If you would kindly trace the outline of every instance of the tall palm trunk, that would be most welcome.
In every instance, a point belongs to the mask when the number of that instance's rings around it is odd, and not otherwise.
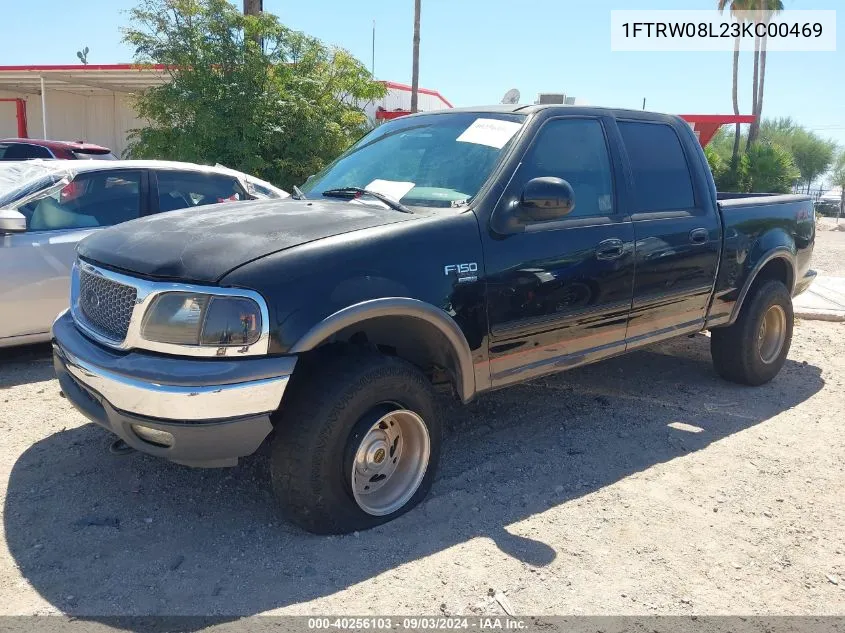
[[[755,36],[754,66],[752,84],[753,84],[752,99],[752,113],[756,114],[758,111],[758,89],[760,65],[760,38]],[[746,146],[746,153],[756,140],[759,128],[759,120],[755,119],[750,125]]]
[[[767,45],[767,35],[764,35],[761,39],[760,64],[760,69],[759,84],[757,90],[757,101],[755,115],[755,121],[752,125],[754,128],[754,134],[755,140],[759,135],[760,124],[762,120],[763,99],[766,71]]]
[[[262,4],[263,4],[262,0],[243,0],[243,13],[246,15],[259,15],[263,9]]]
[[[412,68],[411,112],[418,112],[419,70],[419,57],[421,0],[415,0],[414,13],[413,55]]]
[[[736,37],[734,42],[733,65],[733,73],[732,94],[733,110],[735,115],[739,115],[738,88],[738,72],[740,48],[740,38]],[[738,122],[735,126],[735,136],[731,161],[731,169],[735,172],[738,166],[741,135],[741,126]]]

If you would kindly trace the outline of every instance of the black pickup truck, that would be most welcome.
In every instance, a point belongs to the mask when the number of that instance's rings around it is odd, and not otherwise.
[[[794,327],[791,297],[807,288],[814,274],[809,267],[815,232],[813,205],[806,196],[757,196],[720,201],[703,152],[691,128],[678,117],[637,111],[561,106],[496,106],[411,115],[378,127],[286,200],[218,205],[143,218],[99,232],[79,244],[69,308],[53,325],[55,367],[64,393],[84,414],[135,449],[192,466],[231,466],[270,439],[272,486],[287,517],[309,530],[326,533],[364,529],[392,519],[421,502],[432,484],[440,452],[441,428],[434,387],[449,386],[463,403],[489,390],[618,355],[667,338],[709,330],[715,370],[725,379],[754,386],[770,380],[782,369]]]

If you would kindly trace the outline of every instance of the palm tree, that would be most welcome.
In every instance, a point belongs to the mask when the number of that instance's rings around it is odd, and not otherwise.
[[[767,44],[767,34],[764,33],[759,44],[759,51],[755,51],[755,78],[757,76],[756,68],[757,62],[756,57],[759,53],[759,78],[755,79],[755,87],[754,92],[755,96],[753,113],[756,118],[750,127],[748,139],[748,145],[755,141],[759,135],[760,123],[762,119],[762,110],[766,68]],[[777,14],[784,10],[784,6],[781,0],[758,0],[758,5],[764,13],[761,16],[764,24],[768,24],[773,15]]]
[[[738,90],[738,76],[740,45],[740,38],[738,35],[734,41],[733,64],[732,95],[733,109],[735,115],[739,115]],[[742,22],[741,13],[746,10],[752,0],[718,0],[718,11],[723,12],[728,7],[732,15]],[[735,136],[731,162],[731,167],[734,172],[738,164],[741,134],[741,127],[738,122],[735,126]]]
[[[418,112],[418,106],[419,72],[419,56],[421,0],[415,0],[414,13],[413,55],[412,62],[412,79],[411,102],[411,112]]]

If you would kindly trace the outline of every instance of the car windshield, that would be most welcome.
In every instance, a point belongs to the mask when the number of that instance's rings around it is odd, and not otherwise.
[[[301,188],[307,198],[313,198],[333,190],[352,188],[364,189],[385,195],[406,205],[440,207],[461,206],[477,194],[508,145],[525,121],[525,115],[506,113],[475,113],[459,112],[403,117],[382,125],[371,132]]]
[[[39,161],[28,161],[24,162],[7,163],[0,165],[0,208],[5,208],[28,195],[44,189],[70,175],[70,170],[55,167],[55,162],[43,163]]]

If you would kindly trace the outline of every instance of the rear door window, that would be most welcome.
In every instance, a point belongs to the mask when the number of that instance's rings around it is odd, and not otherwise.
[[[157,171],[159,211],[163,212],[204,205],[249,199],[234,177],[214,173],[192,172],[172,170]]]
[[[681,143],[674,129],[670,126],[665,124],[628,121],[618,121],[618,125],[629,159],[634,182],[633,213],[642,213],[690,209],[695,207],[695,202],[690,171]]]

